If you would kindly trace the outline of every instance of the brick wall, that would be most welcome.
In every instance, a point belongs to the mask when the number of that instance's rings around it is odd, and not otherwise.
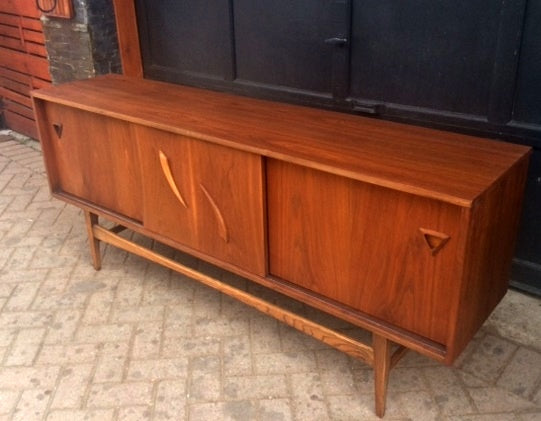
[[[70,19],[47,17],[42,18],[45,43],[49,58],[51,75],[54,84],[77,79],[83,79],[106,73],[119,73],[121,69],[112,0],[73,0],[74,17]]]

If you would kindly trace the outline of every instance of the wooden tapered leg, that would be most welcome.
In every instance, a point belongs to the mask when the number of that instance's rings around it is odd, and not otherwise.
[[[88,211],[84,211],[90,247],[91,254],[93,265],[96,270],[101,270],[101,264],[100,241],[94,236],[93,226],[98,224],[98,216]]]
[[[373,333],[374,369],[375,393],[375,412],[378,417],[383,417],[385,412],[386,399],[388,382],[391,365],[391,342],[385,338],[379,335]]]

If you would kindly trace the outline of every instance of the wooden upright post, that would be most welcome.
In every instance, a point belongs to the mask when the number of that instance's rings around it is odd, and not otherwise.
[[[373,333],[374,366],[375,398],[375,412],[378,417],[383,417],[385,412],[385,407],[387,390],[389,375],[391,367],[391,342],[383,336]]]
[[[96,270],[101,270],[101,257],[99,241],[95,236],[93,230],[94,225],[98,224],[98,217],[97,215],[85,210],[84,212],[85,216],[85,220],[88,234],[90,248],[92,259],[93,265]]]

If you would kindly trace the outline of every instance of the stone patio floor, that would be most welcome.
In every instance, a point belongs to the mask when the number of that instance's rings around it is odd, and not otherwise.
[[[372,372],[367,366],[233,300],[163,268],[106,246],[102,271],[95,272],[91,265],[83,217],[78,209],[50,197],[38,143],[7,131],[0,131],[0,420],[102,420],[374,420]],[[521,421],[541,420],[541,300],[511,290],[453,367],[447,367],[410,352],[391,373],[386,420],[426,420]],[[240,284],[245,282],[192,259],[190,263]],[[170,255],[177,253],[163,246],[149,244]],[[331,320],[340,330],[349,328]]]

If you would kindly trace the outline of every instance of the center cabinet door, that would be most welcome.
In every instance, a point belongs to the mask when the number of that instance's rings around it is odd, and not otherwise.
[[[138,125],[136,129],[142,166],[144,193],[144,226],[149,230],[190,248],[237,267],[259,275],[266,274],[263,193],[263,174],[261,157],[253,154]]]

